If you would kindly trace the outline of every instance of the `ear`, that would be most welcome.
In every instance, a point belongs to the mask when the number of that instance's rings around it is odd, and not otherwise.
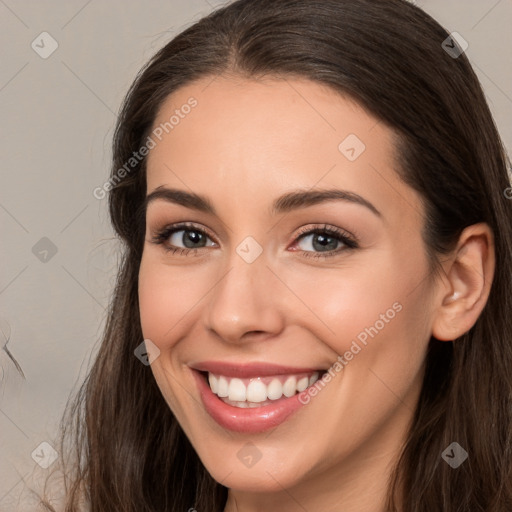
[[[444,267],[447,279],[441,286],[433,316],[432,335],[440,341],[449,341],[454,340],[470,330],[476,322],[486,303],[489,295],[494,274],[495,264],[494,236],[489,226],[485,223],[480,223],[469,226],[461,233],[457,246],[448,262]]]

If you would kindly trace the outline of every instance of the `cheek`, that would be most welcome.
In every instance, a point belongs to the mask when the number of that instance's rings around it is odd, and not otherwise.
[[[424,286],[417,286],[421,281],[422,271],[418,262],[414,266],[404,258],[373,258],[371,262],[361,261],[359,265],[321,273],[316,269],[314,276],[303,273],[299,279],[296,272],[287,276],[286,281],[294,284],[294,292],[308,305],[314,316],[306,314],[302,320],[297,320],[306,329],[311,331],[338,355],[346,355],[347,360],[358,360],[360,364],[367,367],[379,360],[391,359],[399,363],[411,358],[419,363],[425,342],[428,338],[428,316],[425,302],[426,292]]]
[[[159,345],[163,343],[170,343],[175,337],[170,334],[177,324],[186,320],[187,315],[191,314],[201,299],[205,297],[212,285],[208,286],[208,279],[199,271],[192,272],[179,267],[170,267],[158,262],[155,258],[143,257],[140,268],[138,290],[141,326],[144,337],[154,340]]]
[[[344,349],[347,340],[355,338],[367,328],[376,324],[380,331],[383,327],[383,321],[386,325],[400,315],[398,310],[402,309],[404,298],[403,290],[407,288],[403,275],[396,275],[385,263],[379,266],[373,261],[371,265],[364,262],[355,266],[337,269],[327,269],[323,272],[317,270],[286,276],[286,281],[294,284],[294,291],[315,315],[319,330],[316,335],[321,339],[330,340],[334,349]]]
[[[190,273],[181,268],[167,266],[153,254],[144,253],[140,267],[138,282],[138,295],[141,327],[144,339],[149,339],[159,347],[161,354],[151,365],[151,370],[162,393],[170,408],[183,424],[186,420],[182,405],[188,401],[188,394],[182,395],[183,391],[182,386],[175,386],[176,379],[171,376],[177,374],[180,370],[179,366],[175,366],[173,359],[168,357],[170,351],[178,342],[186,327],[188,315],[192,313],[194,306],[205,292],[200,285],[201,279],[191,279]]]

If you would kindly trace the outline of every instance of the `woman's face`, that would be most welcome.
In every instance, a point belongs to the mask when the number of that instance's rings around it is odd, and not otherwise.
[[[167,98],[155,122],[147,165],[147,192],[146,237],[139,277],[140,313],[143,333],[161,352],[150,366],[163,395],[211,476],[229,488],[247,492],[274,492],[294,488],[296,498],[351,478],[364,469],[368,487],[381,478],[402,442],[421,388],[425,355],[431,333],[432,291],[422,234],[423,208],[418,193],[398,180],[391,130],[363,110],[358,104],[317,83],[304,80],[249,81],[241,78],[210,77],[185,87]],[[314,373],[330,369],[329,377],[304,390],[315,378]],[[211,391],[206,376],[213,373],[212,385],[223,400]],[[155,243],[159,232],[178,225],[160,237],[161,244]]]

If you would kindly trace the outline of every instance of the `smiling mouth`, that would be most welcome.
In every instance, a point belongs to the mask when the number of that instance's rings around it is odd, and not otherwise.
[[[268,406],[285,399],[290,398],[312,386],[327,372],[325,370],[305,373],[292,374],[247,378],[239,378],[226,376],[205,371],[199,372],[208,384],[212,393],[225,403],[238,408],[256,408]]]

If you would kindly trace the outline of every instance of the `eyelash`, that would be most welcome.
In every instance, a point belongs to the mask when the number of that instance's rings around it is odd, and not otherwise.
[[[348,250],[357,249],[359,246],[355,239],[343,230],[325,224],[324,226],[312,228],[302,228],[296,236],[296,241],[300,240],[304,235],[319,234],[324,234],[336,239],[344,244],[346,248],[332,250],[327,252],[300,251],[302,256],[306,258],[313,258],[315,259],[332,257]],[[164,244],[170,236],[176,232],[181,231],[194,231],[206,236],[211,239],[214,239],[206,230],[190,223],[180,223],[178,224],[169,226],[157,232],[151,239],[151,243],[162,245],[165,251],[174,254],[185,255],[196,254],[199,248],[194,249],[169,246]]]

